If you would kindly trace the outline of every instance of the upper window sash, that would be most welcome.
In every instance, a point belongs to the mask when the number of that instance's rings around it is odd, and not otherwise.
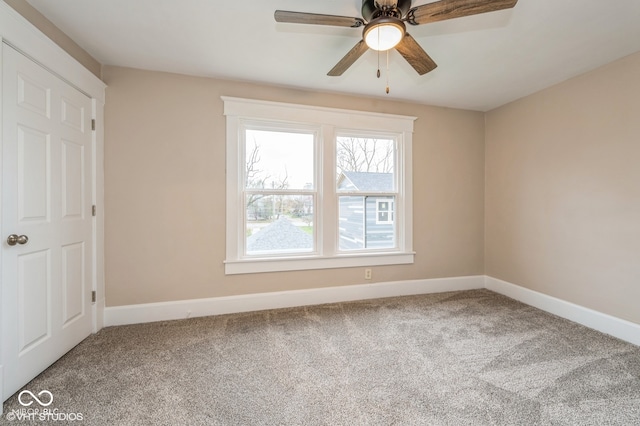
[[[238,141],[238,162],[246,164],[247,156],[252,154],[249,150],[250,141],[246,140],[247,132],[260,132],[264,138],[268,139],[268,133],[292,135],[298,134],[304,136],[310,136],[312,139],[311,159],[310,157],[312,171],[309,175],[309,179],[300,185],[286,188],[277,188],[265,186],[264,188],[250,186],[246,180],[246,172],[242,176],[242,182],[241,184],[245,191],[260,190],[282,192],[298,193],[303,192],[317,192],[319,169],[318,161],[319,153],[320,127],[316,125],[308,125],[297,123],[289,123],[267,122],[259,120],[245,119],[238,120],[238,130],[239,134]],[[263,153],[258,152],[258,157],[263,160],[265,147],[262,145]],[[310,188],[304,186],[308,183],[312,184]],[[277,179],[277,176],[271,176],[272,178]],[[255,148],[260,149],[259,144]]]

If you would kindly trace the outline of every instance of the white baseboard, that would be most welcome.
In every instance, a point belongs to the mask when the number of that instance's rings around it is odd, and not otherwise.
[[[104,326],[111,326],[188,318],[195,317],[254,311],[360,300],[420,294],[477,289],[484,288],[484,275],[463,277],[444,278],[378,283],[266,293],[156,303],[108,307],[104,308]]]
[[[485,288],[550,313],[607,334],[636,345],[640,346],[640,325],[587,308],[550,296],[501,280],[487,276],[485,276]]]
[[[104,308],[104,327],[112,326],[170,320],[273,309],[399,296],[478,289],[485,288],[545,311],[607,334],[636,345],[640,346],[640,325],[593,310],[504,281],[487,276],[457,277],[377,283],[347,286],[309,289],[211,298],[109,307]]]

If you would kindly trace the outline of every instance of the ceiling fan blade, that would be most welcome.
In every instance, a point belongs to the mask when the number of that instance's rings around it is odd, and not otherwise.
[[[416,25],[456,18],[500,10],[514,7],[518,0],[442,0],[416,7],[410,10],[405,18],[408,23]]]
[[[358,28],[366,24],[362,18],[340,16],[309,13],[289,11],[276,10],[274,14],[275,19],[277,22],[305,24],[326,25]]]
[[[329,76],[339,76],[343,74],[354,62],[368,50],[368,47],[364,41],[365,40],[360,40],[327,74]]]
[[[406,33],[401,42],[395,47],[396,49],[418,73],[418,74],[423,75],[435,69],[437,65],[433,60],[422,48],[410,34]]]

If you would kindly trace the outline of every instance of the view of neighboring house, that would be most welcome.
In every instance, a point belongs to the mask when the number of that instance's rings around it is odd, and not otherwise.
[[[340,196],[339,209],[340,224],[339,235],[339,245],[341,250],[354,250],[368,248],[390,248],[395,246],[394,204],[394,196],[374,193],[388,193],[394,191],[394,173],[351,172],[343,171],[338,179],[338,190],[350,193],[349,195]],[[362,192],[364,195],[354,195],[353,192]]]
[[[339,250],[356,250],[368,248],[391,248],[395,247],[394,196],[388,194],[394,192],[394,173],[357,172],[343,171],[338,178],[337,190],[346,194],[339,196]],[[247,254],[270,253],[305,252],[312,251],[314,247],[312,235],[293,223],[294,217],[298,211],[290,206],[285,209],[281,204],[276,210],[283,214],[265,226],[255,228],[246,240]],[[248,209],[247,214],[250,219],[251,213]],[[265,200],[259,200],[263,205]]]

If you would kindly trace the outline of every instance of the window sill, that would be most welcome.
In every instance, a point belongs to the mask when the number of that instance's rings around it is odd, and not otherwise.
[[[277,258],[225,261],[225,274],[228,275],[273,272],[306,270],[374,266],[409,264],[413,264],[415,252],[399,252],[397,253],[375,253],[342,255],[330,257],[314,256],[294,258]]]

